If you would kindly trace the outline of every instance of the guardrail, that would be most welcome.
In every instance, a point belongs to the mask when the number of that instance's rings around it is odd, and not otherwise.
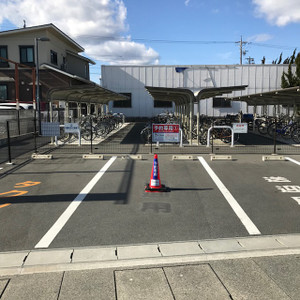
[[[223,125],[221,126],[213,126],[208,129],[207,140],[207,147],[211,146],[210,145],[210,134],[211,130],[217,128],[217,129],[220,128],[226,128],[231,130],[231,147],[235,146],[234,145],[234,132],[231,126]]]

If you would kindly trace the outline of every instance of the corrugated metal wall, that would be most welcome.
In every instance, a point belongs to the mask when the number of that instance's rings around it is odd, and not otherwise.
[[[132,93],[132,108],[113,108],[110,103],[110,109],[114,112],[122,112],[128,116],[151,117],[167,109],[154,108],[152,99],[143,86],[168,87],[172,88],[181,87],[188,88],[195,92],[201,89],[211,87],[219,87],[241,85],[249,85],[245,91],[238,91],[224,97],[245,95],[259,93],[279,89],[281,88],[281,78],[283,71],[287,71],[289,65],[208,65],[164,66],[160,65],[156,66],[112,66],[102,65],[102,86],[119,93]],[[200,101],[200,114],[212,115],[216,116],[225,115],[229,113],[237,113],[240,111],[252,113],[252,107],[247,108],[246,104],[237,102],[232,104],[231,108],[212,108],[212,98]],[[187,68],[182,72],[176,72],[176,67]],[[272,114],[273,108],[269,106],[268,111]],[[257,111],[262,114],[262,107]]]

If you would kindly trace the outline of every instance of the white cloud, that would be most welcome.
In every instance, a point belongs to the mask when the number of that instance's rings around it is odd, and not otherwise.
[[[300,0],[287,0],[283,1],[277,0],[278,1],[270,0],[252,0],[256,6],[256,10],[257,16],[261,17],[265,17],[269,22],[278,26],[284,26],[290,23],[300,23]]]
[[[146,64],[159,64],[159,57],[158,53],[151,48],[147,49],[145,45],[141,44],[131,41],[123,40],[125,41],[109,41],[105,42],[100,45],[94,45],[90,44],[86,50],[91,53],[94,58],[114,65],[119,64],[133,64],[137,65]]]
[[[110,63],[117,63],[114,59],[121,56],[123,60],[116,60],[128,63],[138,61],[142,64],[148,64],[157,63],[159,56],[152,48],[148,48],[143,44],[132,42],[128,37],[125,39],[121,37],[130,29],[126,21],[127,15],[127,9],[122,0],[76,0],[60,0],[59,2],[52,0],[13,0],[8,0],[1,4],[0,24],[4,21],[4,15],[12,23],[19,27],[23,27],[23,20],[26,20],[27,26],[31,26],[52,23],[68,35],[85,48],[85,54],[94,59],[105,58],[104,61]]]
[[[188,6],[190,2],[190,0],[185,0],[184,4],[186,5],[184,6]]]
[[[254,35],[247,38],[247,41],[252,42],[264,42],[272,39],[273,37],[272,35],[268,34],[256,34],[258,35]]]

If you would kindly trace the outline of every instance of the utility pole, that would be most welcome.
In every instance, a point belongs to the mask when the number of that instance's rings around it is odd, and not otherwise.
[[[240,48],[240,65],[242,65],[242,56],[246,54],[247,51],[245,50],[243,50],[243,46],[249,43],[248,42],[244,42],[242,39],[242,36],[241,36],[240,40],[241,41],[235,42],[239,44]]]

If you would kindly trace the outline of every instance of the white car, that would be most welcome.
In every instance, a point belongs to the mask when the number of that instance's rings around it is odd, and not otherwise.
[[[16,103],[10,103],[6,102],[4,103],[0,103],[0,109],[3,110],[3,109],[7,110],[16,109],[17,107]],[[33,105],[32,104],[24,103],[19,103],[19,109],[23,110],[24,109],[33,109]]]

